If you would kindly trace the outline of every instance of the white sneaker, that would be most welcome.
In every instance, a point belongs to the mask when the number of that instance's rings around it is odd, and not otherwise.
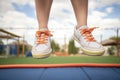
[[[82,26],[79,28],[77,30],[75,26],[74,33],[74,37],[73,38],[80,44],[81,48],[81,49],[85,54],[92,55],[102,55],[104,52],[105,51],[103,47],[100,43],[96,42],[96,41],[93,37],[91,33],[95,28],[89,28],[86,26]]]
[[[36,32],[36,39],[35,43],[32,48],[32,56],[35,58],[45,58],[49,57],[52,50],[50,40],[50,36],[52,36],[52,34],[50,33],[51,32],[46,29],[43,29],[42,31],[42,29]]]

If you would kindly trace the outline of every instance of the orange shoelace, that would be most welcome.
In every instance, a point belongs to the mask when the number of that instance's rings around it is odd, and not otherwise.
[[[41,31],[37,31],[36,34],[36,40],[37,38],[36,43],[39,44],[43,44],[47,43],[47,40],[49,36],[53,36],[50,32],[49,30],[39,30]]]
[[[93,34],[91,34],[94,29],[96,29],[96,27],[92,27],[94,28],[86,28],[80,29],[81,34],[85,37],[83,38],[87,40],[85,41],[91,42],[95,42],[96,41],[92,35]]]

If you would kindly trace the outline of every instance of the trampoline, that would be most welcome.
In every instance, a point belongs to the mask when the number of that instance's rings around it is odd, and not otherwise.
[[[0,80],[120,80],[120,64],[11,64],[9,65],[0,65]]]

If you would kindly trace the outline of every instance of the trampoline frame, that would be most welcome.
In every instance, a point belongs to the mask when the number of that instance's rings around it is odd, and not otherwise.
[[[77,63],[71,64],[73,63],[69,64],[10,64],[0,65],[0,69],[13,68],[55,68],[68,67],[111,67],[109,68],[115,67],[120,68],[120,64],[102,64],[98,63],[100,64],[94,63],[90,64],[92,63]]]

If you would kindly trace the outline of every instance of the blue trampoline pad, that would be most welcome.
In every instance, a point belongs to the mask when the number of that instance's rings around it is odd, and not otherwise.
[[[58,67],[54,68],[8,68],[2,69],[1,67],[0,72],[0,80],[120,80],[120,68],[118,67],[119,68],[115,67],[63,67],[59,68],[61,67]]]

